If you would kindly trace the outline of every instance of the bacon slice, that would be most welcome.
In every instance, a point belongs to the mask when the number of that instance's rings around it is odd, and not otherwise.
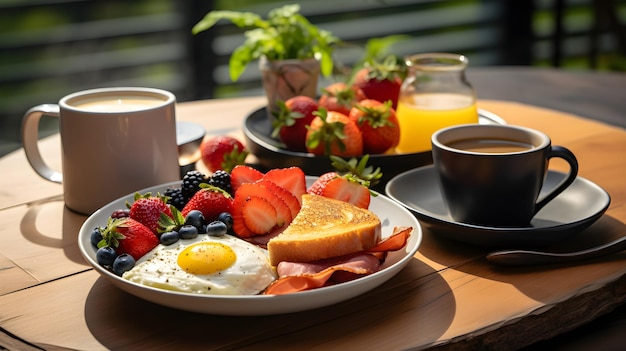
[[[404,247],[412,231],[413,227],[396,227],[390,237],[382,241],[375,247],[362,252],[340,257],[305,263],[289,262],[282,262],[276,267],[279,278],[268,287],[264,293],[268,295],[278,295],[313,289],[338,283],[344,282],[377,272],[384,261],[388,251],[396,251]]]

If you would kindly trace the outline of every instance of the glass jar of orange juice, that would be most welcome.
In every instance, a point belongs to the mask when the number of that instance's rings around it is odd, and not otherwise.
[[[431,150],[431,135],[439,129],[456,124],[478,123],[478,117],[475,91],[465,77],[465,70],[468,64],[468,59],[463,55],[447,53],[426,53],[407,57],[406,61],[409,71],[402,85],[396,111],[400,126],[400,140],[395,152],[402,153],[410,153],[423,152]]]

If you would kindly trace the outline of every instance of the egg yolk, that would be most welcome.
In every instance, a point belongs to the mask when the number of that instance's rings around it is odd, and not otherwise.
[[[178,256],[177,262],[180,267],[188,273],[201,275],[212,274],[228,268],[236,261],[236,253],[228,246],[221,243],[209,242],[204,242],[191,245],[184,249]]]

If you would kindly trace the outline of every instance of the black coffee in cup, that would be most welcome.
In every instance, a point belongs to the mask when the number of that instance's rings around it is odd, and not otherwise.
[[[533,148],[533,145],[520,142],[514,140],[496,139],[484,139],[475,138],[471,139],[462,139],[451,143],[448,145],[452,148],[466,151],[484,153],[504,153],[521,152],[529,150]]]
[[[558,146],[552,146],[548,136],[538,131],[526,128],[506,125],[490,125],[470,124],[445,128],[433,134],[432,139],[434,165],[438,175],[444,202],[453,220],[476,225],[513,227],[528,226],[532,218],[541,208],[569,186],[577,176],[578,164],[574,155],[568,149]],[[570,164],[570,173],[556,188],[551,190],[543,198],[538,199],[548,168],[549,160],[554,157],[563,158]]]

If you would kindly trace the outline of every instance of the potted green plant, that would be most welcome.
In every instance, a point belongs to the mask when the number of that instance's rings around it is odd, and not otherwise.
[[[263,76],[263,84],[268,100],[268,106],[272,112],[276,109],[276,100],[284,101],[293,96],[300,95],[315,97],[317,92],[317,84],[320,72],[328,77],[333,71],[333,60],[332,55],[334,47],[340,40],[329,32],[321,29],[312,24],[300,13],[300,5],[290,4],[270,11],[266,20],[254,13],[218,10],[210,12],[192,28],[192,33],[196,34],[209,29],[221,20],[228,20],[240,28],[244,28],[245,42],[232,52],[229,62],[229,72],[232,80],[236,81],[252,61],[259,60],[259,66]]]

